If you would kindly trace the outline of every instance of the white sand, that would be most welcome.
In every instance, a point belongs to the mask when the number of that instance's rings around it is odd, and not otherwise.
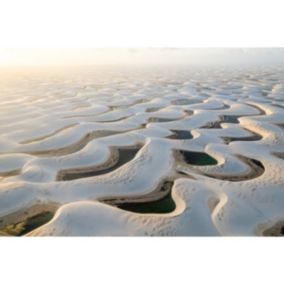
[[[284,153],[284,128],[279,126],[284,124],[284,69],[270,67],[265,69],[227,70],[218,69],[136,70],[90,70],[82,73],[59,71],[40,73],[29,71],[6,75],[1,79],[0,122],[0,221],[16,222],[21,219],[17,213],[46,204],[58,204],[59,208],[50,222],[32,231],[28,235],[224,235],[260,235],[279,221],[284,220],[284,161],[278,153]],[[165,180],[174,180],[172,195],[177,207],[173,212],[165,214],[140,214],[122,210],[97,201],[112,196],[136,196],[151,193]],[[66,181],[57,181],[59,172],[79,172],[85,169],[99,169],[114,163],[113,149],[134,147],[138,145],[143,146],[135,158],[114,171],[104,175]],[[217,160],[217,164],[204,166],[190,165],[176,158],[175,150],[182,150],[207,153]],[[219,120],[222,115],[239,116],[239,122],[221,122],[220,128],[207,128],[210,123]],[[194,138],[187,140],[171,139],[172,130],[189,130]],[[252,167],[245,159],[259,161],[265,170]],[[253,141],[239,141],[250,137],[255,134],[259,137]],[[225,138],[235,138],[226,144]],[[176,171],[185,173],[182,178]]]

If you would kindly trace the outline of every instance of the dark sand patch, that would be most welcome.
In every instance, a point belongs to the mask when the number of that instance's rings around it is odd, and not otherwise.
[[[43,225],[50,221],[53,218],[54,214],[53,212],[49,212],[47,211],[28,218],[24,221],[6,226],[3,230],[0,231],[0,235],[1,234],[12,236],[22,236]]]
[[[21,171],[20,169],[18,169],[14,170],[5,172],[0,172],[0,178],[4,178],[18,175],[22,172]]]
[[[284,123],[276,123],[278,124],[274,124],[279,127],[283,130],[284,130]]]
[[[55,213],[59,206],[59,204],[52,203],[48,204],[38,204],[26,209],[22,209],[16,212],[7,215],[0,218],[0,236],[6,236],[4,235],[13,236],[22,236],[43,225],[50,221],[53,217]]]
[[[264,230],[262,233],[263,236],[270,236],[283,237],[284,235],[284,221],[279,221],[277,222],[272,226]]]
[[[184,110],[184,114],[185,112],[186,116],[190,116],[194,114],[194,111],[190,110]]]
[[[220,199],[216,197],[210,197],[208,201],[208,206],[210,210],[210,211],[212,214],[214,210],[220,201]]]

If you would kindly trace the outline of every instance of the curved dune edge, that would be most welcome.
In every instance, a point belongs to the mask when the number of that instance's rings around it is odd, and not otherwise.
[[[219,233],[210,217],[204,220],[200,215],[201,220],[185,226],[184,214],[188,210],[189,217],[194,215],[201,210],[198,204],[193,206],[197,209],[188,207],[184,199],[184,194],[190,193],[194,195],[200,196],[199,192],[194,190],[184,191],[183,187],[178,187],[182,184],[188,184],[188,179],[181,179],[174,186],[172,192],[172,197],[175,201],[176,207],[173,212],[165,214],[144,214],[134,213],[123,210],[95,201],[83,201],[71,203],[60,207],[51,221],[35,230],[27,234],[27,236],[59,236],[63,235],[72,236],[80,235],[93,236],[112,236],[127,235],[131,236],[150,235],[154,236],[181,235],[190,235],[203,236],[205,231],[209,235],[219,235]],[[218,207],[220,202],[218,196],[208,192],[207,197],[203,198],[203,210],[207,207],[207,211],[212,213]],[[79,223],[71,220],[81,218],[82,213],[89,209],[93,211],[83,218],[87,222]],[[176,230],[172,231],[170,224],[174,225],[179,224],[179,234]],[[200,222],[205,224],[205,228],[199,229]]]
[[[110,156],[108,160],[98,165],[94,166],[85,167],[81,168],[72,168],[63,170],[59,170],[57,173],[56,180],[58,181],[62,181],[66,179],[64,177],[67,175],[77,174],[99,170],[106,169],[116,164],[119,158],[119,155],[117,150],[113,149],[111,149]]]
[[[73,144],[70,145],[62,148],[48,150],[34,151],[26,152],[27,154],[41,156],[61,156],[71,154],[76,152],[82,149],[91,141],[102,136],[106,136],[111,135],[118,134],[118,132],[106,131],[97,131],[90,133],[86,134],[83,138]]]
[[[100,171],[104,171],[107,173],[113,171],[118,168],[135,158],[135,156],[140,149],[141,149],[143,145],[133,145],[135,146],[120,148],[110,147],[110,154],[108,159],[104,162],[94,166],[75,168],[71,168],[63,170],[58,170],[56,180],[59,181],[70,180],[75,179],[84,178],[84,175],[93,176],[101,175]],[[122,152],[128,151],[134,150],[134,154],[129,154],[129,157],[123,157],[123,155],[128,155]],[[67,178],[71,176],[73,178]]]
[[[170,193],[175,204],[175,208],[172,212],[159,214],[157,213],[149,214],[141,213],[134,213],[138,215],[159,216],[176,216],[182,213],[185,209],[185,203],[173,189],[172,191],[172,184],[169,190],[165,191],[161,191],[161,187],[164,182],[163,182],[152,192],[144,195],[114,196],[102,197],[97,200],[89,201],[94,203],[98,202],[106,205],[112,207],[114,207],[121,211],[125,211],[133,214],[133,212],[123,209],[119,209],[116,207],[120,204],[123,205],[124,203],[135,202],[150,202],[157,201],[165,197],[169,193]],[[57,211],[67,205],[61,205],[57,203],[41,203],[25,208],[11,214],[6,215],[1,217],[0,222],[0,233],[4,231],[5,227],[20,223],[36,215],[44,212],[48,212],[52,213],[56,215],[49,223],[58,215]],[[33,231],[27,234],[29,235],[33,235]],[[39,229],[34,230],[40,230],[41,226]]]
[[[244,129],[253,135],[245,137],[222,137],[226,144],[228,144],[235,141],[260,141],[264,136],[259,134],[256,132],[254,132],[245,128]]]
[[[191,165],[185,161],[183,157],[177,151],[175,155],[178,162],[178,169],[190,176],[191,172],[203,175],[210,178],[218,179],[226,181],[236,182],[254,179],[257,178],[263,174],[265,170],[264,166],[259,160],[253,159],[239,155],[235,155],[236,158],[243,163],[248,166],[246,172],[237,172],[233,175],[228,174],[224,173],[217,173],[219,172],[213,173],[207,172],[206,169],[211,168],[217,168],[215,165],[211,166],[201,165],[199,166]],[[224,167],[224,161],[219,160],[217,166]],[[213,157],[218,160],[218,156]]]
[[[176,205],[175,211],[165,214],[143,214],[126,211],[107,204],[96,201],[83,201],[71,203],[61,206],[56,213],[51,221],[27,234],[26,236],[50,236],[79,235],[102,236],[107,236],[112,235],[116,236],[123,235],[137,236],[147,234],[147,230],[143,231],[144,218],[163,218],[171,218],[176,217],[182,214],[186,208],[185,202],[173,188],[172,197]],[[74,228],[68,228],[68,220],[64,220],[66,215],[72,220],[72,216],[73,214],[75,219],[77,214],[79,215],[83,212],[85,207],[90,209],[94,212],[88,215],[88,222],[82,226],[78,231],[82,233],[73,233]],[[57,229],[57,222],[64,223],[59,226],[63,227],[63,231]],[[94,230],[90,232],[84,233],[84,230],[90,227]],[[131,221],[131,216],[135,216],[139,219]],[[107,214],[101,214],[101,211],[107,211]],[[154,194],[152,198],[156,199],[158,197]],[[82,207],[82,209],[77,210],[78,207]],[[100,220],[97,220],[97,216],[99,216]],[[107,227],[102,230],[105,225]],[[111,226],[108,228],[110,222]]]
[[[31,139],[29,139],[19,142],[19,144],[27,144],[37,142],[53,136],[59,134],[64,131],[66,131],[66,130],[75,126],[79,124],[75,123],[74,123],[69,125],[68,125],[52,132],[52,133],[46,135]]]
[[[139,173],[135,172],[135,168],[139,169],[139,164],[144,164],[150,158],[148,151],[154,151],[156,143],[167,149],[168,145],[158,140],[154,141],[149,140],[147,144],[143,147],[138,155],[133,160],[116,170],[117,174],[116,176],[111,173],[95,178],[84,179],[90,183],[91,187],[87,184],[85,186],[85,199],[94,199],[112,194],[109,192],[116,192],[118,185],[113,185],[113,180],[117,180],[121,184],[120,187],[124,187],[124,179],[128,177],[129,169],[130,167],[135,178],[140,180]],[[43,185],[29,183],[31,184],[27,184],[27,188],[23,189],[23,185],[19,184],[18,188],[13,191],[8,189],[6,192],[10,194],[4,196],[6,199],[13,198],[15,194],[22,196],[24,190],[29,193],[29,196],[25,196],[25,200],[23,204],[19,203],[20,206],[25,206],[21,209],[26,209],[25,202],[30,208],[38,202],[34,197],[33,193],[40,193],[44,194],[40,198],[43,203],[50,202],[63,203],[68,203],[68,198],[65,202],[65,194],[57,196],[59,192],[57,189],[61,187],[61,183],[54,184],[54,189],[47,191],[44,183]],[[133,195],[145,192],[145,193],[150,192],[157,182],[154,179],[155,176],[153,172],[152,181],[149,181],[145,188],[140,186],[137,193],[126,190]],[[172,171],[173,162],[171,153],[169,151],[164,160],[170,165],[165,165],[161,173],[161,179],[166,175],[162,172],[169,173]],[[74,181],[69,181],[70,186],[66,194],[73,191],[74,194],[80,193],[85,183]],[[98,189],[94,191],[92,185],[93,181],[96,188],[96,182],[98,187],[106,188],[111,187],[108,189],[112,191],[108,192]],[[159,158],[155,161],[153,161],[154,165],[159,163]],[[10,206],[6,204],[1,209],[5,212],[5,207]],[[69,198],[76,200],[76,194],[73,198],[72,194]],[[136,182],[134,179],[133,184],[134,190],[136,186]],[[148,166],[144,165],[146,171]],[[13,187],[13,183],[8,185]],[[123,194],[118,191],[122,197]],[[106,184],[103,183],[107,180]],[[2,217],[4,216],[2,212]],[[34,192],[31,190],[34,189]]]
[[[265,170],[264,166],[263,165],[260,161],[253,159],[252,159],[238,155],[237,157],[244,163],[249,166],[249,168],[247,172],[237,175],[233,176],[223,175],[213,174],[215,175],[205,174],[205,175],[212,178],[224,180],[234,182],[249,180],[257,178],[263,174]]]

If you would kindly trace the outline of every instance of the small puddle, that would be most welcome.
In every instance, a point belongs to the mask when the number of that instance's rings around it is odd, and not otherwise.
[[[233,115],[224,115],[220,116],[221,121],[219,122],[224,123],[239,123],[239,122],[238,118],[241,116]]]
[[[147,107],[146,112],[154,112],[158,111],[162,109],[162,107],[151,107],[153,108],[148,108]]]
[[[180,130],[171,130],[171,132],[175,133],[169,138],[173,139],[188,140],[193,138],[193,136],[190,131]]]
[[[194,165],[200,166],[211,165],[216,165],[218,162],[214,158],[207,154],[202,152],[181,151],[180,151],[179,151],[182,156],[184,161],[189,164]]]
[[[175,203],[172,198],[170,193],[168,193],[165,197],[160,200],[151,202],[139,203],[125,203],[121,205],[116,206],[121,209],[133,212],[145,214],[154,214],[169,213],[174,211],[176,207]]]
[[[158,122],[168,122],[180,120],[181,119],[170,119],[162,118],[154,117],[150,117],[148,120],[149,123]]]

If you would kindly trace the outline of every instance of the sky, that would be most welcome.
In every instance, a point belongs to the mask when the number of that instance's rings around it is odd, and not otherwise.
[[[268,49],[272,47],[284,47],[282,0],[184,0],[49,0],[0,0],[0,66],[82,65],[137,64],[223,64],[251,64],[264,63],[283,64],[283,51],[279,49]],[[256,46],[265,49],[255,50]],[[191,49],[201,47],[203,49]]]
[[[59,66],[94,65],[181,65],[249,65],[284,64],[284,48],[0,48],[0,66]]]

